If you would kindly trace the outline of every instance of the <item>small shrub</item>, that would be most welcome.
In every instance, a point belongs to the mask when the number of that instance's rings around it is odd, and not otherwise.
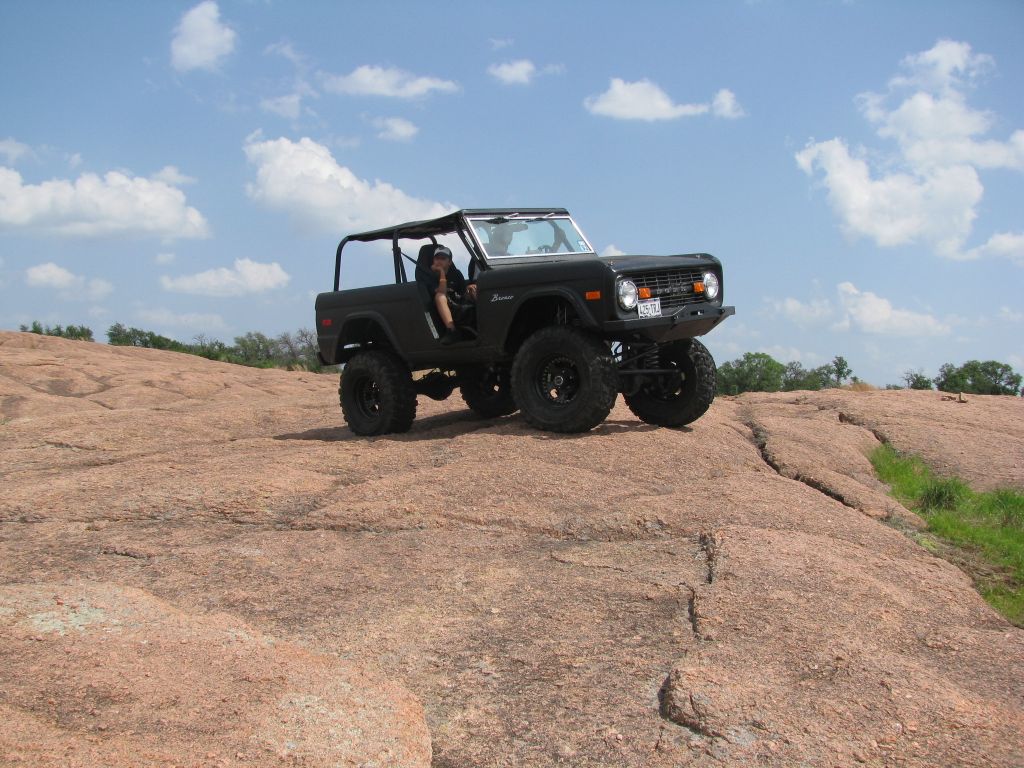
[[[998,489],[980,499],[977,505],[978,513],[997,521],[1002,526],[1024,531],[1024,495],[1009,489]]]
[[[967,486],[957,478],[937,478],[931,480],[925,487],[918,501],[922,509],[927,512],[956,509],[968,496],[970,492]]]

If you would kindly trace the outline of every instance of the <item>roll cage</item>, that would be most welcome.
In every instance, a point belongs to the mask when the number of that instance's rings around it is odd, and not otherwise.
[[[457,234],[471,257],[470,277],[473,277],[473,265],[486,268],[487,259],[472,231],[468,218],[483,216],[504,217],[557,215],[570,216],[565,208],[506,208],[502,209],[462,209],[435,219],[409,222],[381,229],[349,235],[342,239],[337,248],[334,279],[334,291],[340,291],[341,256],[346,244],[353,241],[365,243],[384,240],[391,240],[396,284],[409,282],[405,264],[405,259],[415,266],[416,259],[402,251],[399,240],[429,240],[436,245],[438,236]]]

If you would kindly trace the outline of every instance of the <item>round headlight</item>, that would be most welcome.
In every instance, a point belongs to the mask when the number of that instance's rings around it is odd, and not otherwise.
[[[703,281],[705,288],[705,295],[708,300],[713,300],[719,295],[720,289],[720,283],[715,273],[711,272],[706,272],[703,276]]]
[[[621,307],[626,310],[631,310],[636,307],[638,299],[638,291],[635,283],[629,280],[621,280],[617,286],[617,295],[618,301]]]

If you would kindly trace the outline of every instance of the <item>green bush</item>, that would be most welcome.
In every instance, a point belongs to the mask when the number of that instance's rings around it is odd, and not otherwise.
[[[957,509],[969,495],[970,491],[966,484],[956,478],[932,478],[925,486],[918,499],[921,508],[926,512]]]
[[[58,337],[74,340],[94,341],[93,333],[91,329],[85,326],[68,325],[67,327],[63,327],[59,324],[55,326],[43,326],[39,321],[33,321],[30,326],[20,325],[19,331]]]

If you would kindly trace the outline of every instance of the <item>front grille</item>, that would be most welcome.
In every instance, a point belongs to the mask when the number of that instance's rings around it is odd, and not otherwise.
[[[650,289],[652,298],[660,298],[663,312],[706,300],[703,293],[697,294],[694,290],[694,283],[702,280],[705,269],[700,268],[682,268],[661,270],[628,276],[639,288],[646,287]]]

